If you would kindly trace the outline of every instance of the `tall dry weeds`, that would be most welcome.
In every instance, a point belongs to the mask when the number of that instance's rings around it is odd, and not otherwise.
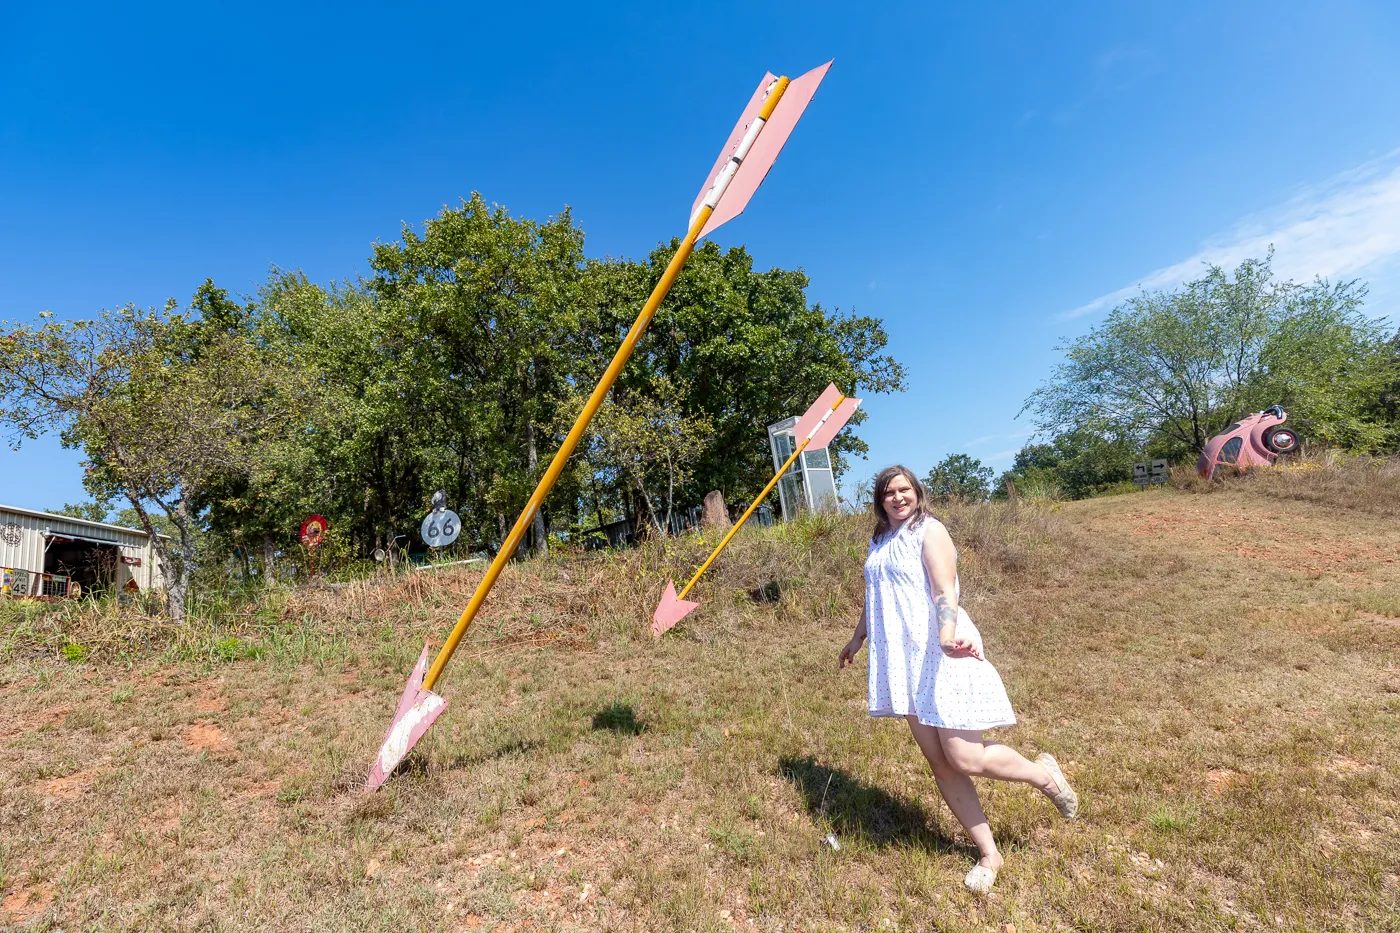
[[[0,657],[65,654],[74,659],[132,660],[156,654],[175,659],[230,660],[275,652],[293,642],[303,654],[309,641],[334,642],[340,651],[381,642],[401,644],[439,643],[454,623],[481,579],[481,567],[461,567],[371,577],[350,583],[306,586],[240,595],[206,594],[193,602],[187,623],[176,626],[152,604],[89,599],[80,603],[12,601],[0,602]],[[650,541],[630,550],[572,555],[517,563],[501,576],[462,648],[470,654],[543,644],[589,645],[605,633],[647,639],[650,616],[668,579],[682,586],[720,538],[715,532]],[[812,515],[768,528],[744,528],[693,591],[705,609],[689,618],[680,634],[699,638],[736,625],[759,625],[791,618],[855,620],[863,593],[863,565],[872,526],[867,516]],[[936,509],[959,547],[963,590],[969,600],[995,590],[1006,577],[1045,573],[1056,555],[1057,521],[1046,508],[1026,504],[954,502]]]
[[[1375,457],[1345,454],[1334,449],[1282,461],[1274,466],[1233,473],[1221,471],[1211,480],[1201,479],[1192,467],[1179,466],[1172,470],[1171,484],[1181,490],[1200,495],[1230,489],[1263,496],[1303,501],[1327,507],[1400,518],[1400,457]]]

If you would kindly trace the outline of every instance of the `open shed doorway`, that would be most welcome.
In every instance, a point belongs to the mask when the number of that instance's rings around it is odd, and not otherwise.
[[[45,554],[44,573],[66,576],[80,587],[79,594],[97,596],[110,592],[113,586],[120,555],[118,546],[55,535],[50,537]]]

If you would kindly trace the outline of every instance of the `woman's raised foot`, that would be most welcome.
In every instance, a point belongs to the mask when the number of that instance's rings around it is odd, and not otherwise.
[[[1046,793],[1064,818],[1071,819],[1077,816],[1079,803],[1077,794],[1070,785],[1053,756],[1047,753],[1042,753],[1034,760],[1049,773],[1054,786],[1054,791]]]

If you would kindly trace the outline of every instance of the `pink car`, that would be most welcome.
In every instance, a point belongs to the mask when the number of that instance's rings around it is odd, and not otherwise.
[[[1217,467],[1223,465],[1242,468],[1271,465],[1279,456],[1297,451],[1300,441],[1293,429],[1281,426],[1288,416],[1281,406],[1276,405],[1263,411],[1247,416],[1207,442],[1197,464],[1197,471],[1203,478],[1211,478]]]

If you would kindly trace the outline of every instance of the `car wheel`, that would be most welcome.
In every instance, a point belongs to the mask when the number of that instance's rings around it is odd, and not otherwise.
[[[1267,449],[1276,454],[1283,455],[1296,451],[1299,445],[1299,437],[1289,428],[1276,426],[1266,431],[1263,438],[1263,442]]]

